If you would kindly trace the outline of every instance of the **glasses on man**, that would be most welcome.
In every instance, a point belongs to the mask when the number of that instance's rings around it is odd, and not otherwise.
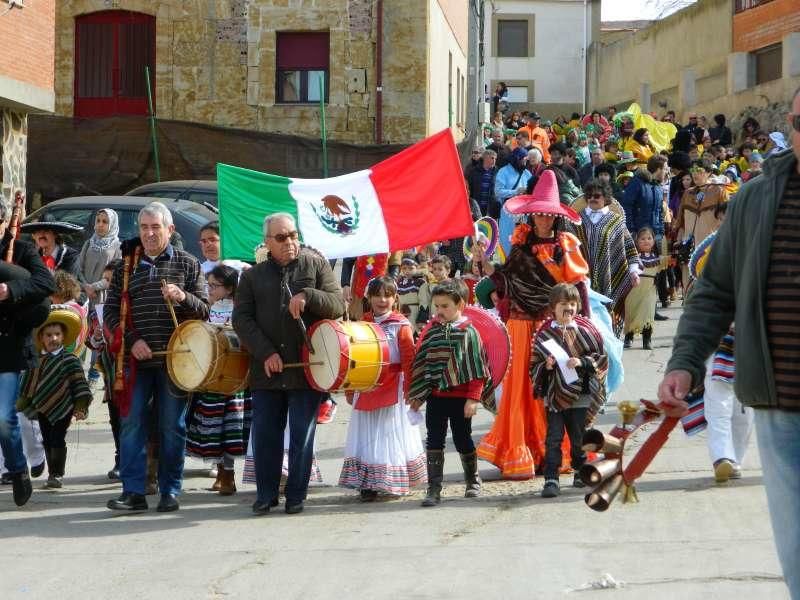
[[[273,236],[266,236],[269,238],[273,238],[279,243],[283,243],[289,240],[294,241],[298,239],[299,235],[298,231],[292,231],[290,232],[277,234]]]

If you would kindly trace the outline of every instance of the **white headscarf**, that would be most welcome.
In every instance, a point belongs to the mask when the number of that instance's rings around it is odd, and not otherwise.
[[[100,251],[104,251],[110,248],[115,242],[119,244],[119,219],[117,213],[113,209],[107,208],[103,208],[97,212],[106,214],[109,221],[109,230],[107,234],[101,237],[95,232],[90,239],[90,246],[93,250]]]

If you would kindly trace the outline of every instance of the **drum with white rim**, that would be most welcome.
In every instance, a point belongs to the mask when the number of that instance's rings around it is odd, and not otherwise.
[[[320,391],[366,391],[379,387],[389,372],[390,354],[388,342],[385,334],[379,325],[370,322],[322,320],[311,326],[308,332],[315,352],[313,354],[306,346],[303,351],[303,359],[306,378],[312,387]]]

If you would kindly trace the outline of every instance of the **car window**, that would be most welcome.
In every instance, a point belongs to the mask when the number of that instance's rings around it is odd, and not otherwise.
[[[154,189],[141,192],[137,192],[135,196],[175,199],[179,198],[182,194],[182,190],[162,189]]]
[[[187,203],[181,206],[180,210],[180,214],[184,216],[187,220],[201,226],[206,224],[211,220],[215,220],[216,216],[211,213],[209,208],[201,204],[193,203]]]
[[[46,206],[38,220],[43,221],[59,221],[71,223],[86,228],[88,227],[89,219],[95,212],[90,208],[54,208],[48,209]],[[90,229],[85,233],[90,234],[92,229]]]
[[[124,210],[117,210],[120,228],[119,238],[122,240],[138,237],[139,233],[138,226],[138,210],[128,209],[129,210],[122,209]]]
[[[217,206],[217,194],[213,193],[191,190],[187,193],[186,198],[191,201],[203,204],[204,203],[210,204],[213,206]]]

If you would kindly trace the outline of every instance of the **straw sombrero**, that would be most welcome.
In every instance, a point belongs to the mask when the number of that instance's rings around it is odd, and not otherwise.
[[[36,346],[37,352],[41,352],[43,348],[39,336],[39,332],[48,325],[56,323],[62,324],[66,330],[63,343],[64,348],[67,349],[76,343],[82,331],[82,319],[75,309],[68,305],[62,304],[53,304],[51,308],[50,312],[45,322],[34,331],[34,342]]]

